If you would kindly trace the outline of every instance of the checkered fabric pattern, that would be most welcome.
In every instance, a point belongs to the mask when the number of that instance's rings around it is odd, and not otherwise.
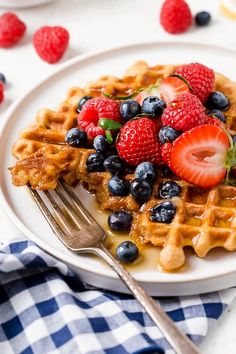
[[[155,325],[132,296],[92,288],[84,284],[63,264],[45,253],[29,240],[18,240],[0,247],[0,354],[7,354],[17,353],[26,354],[58,353],[65,354],[106,354],[163,353],[170,354],[174,353]],[[209,328],[219,317],[236,295],[236,288],[204,295],[157,299],[165,311],[176,323],[195,343],[199,344],[206,334]]]

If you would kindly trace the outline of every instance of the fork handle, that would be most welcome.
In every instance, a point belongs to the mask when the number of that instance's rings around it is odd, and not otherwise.
[[[173,348],[177,354],[200,354],[197,348],[191,341],[174,323],[170,318],[162,309],[159,304],[154,301],[132,276],[111,254],[102,244],[98,246],[100,247],[92,248],[91,251],[105,260],[115,271],[123,281],[129,289],[134,296],[139,302],[149,315],[161,331],[169,343]]]

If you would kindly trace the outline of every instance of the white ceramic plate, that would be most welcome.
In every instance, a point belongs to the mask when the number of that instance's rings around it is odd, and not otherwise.
[[[56,0],[0,0],[0,7],[3,8],[14,8],[12,9],[21,8],[28,8],[46,4]]]
[[[1,204],[18,228],[28,237],[49,253],[66,263],[77,272],[82,279],[93,285],[126,293],[126,288],[114,273],[100,261],[92,257],[74,255],[61,244],[53,233],[24,188],[17,188],[11,185],[10,177],[7,168],[13,164],[14,160],[11,155],[11,148],[21,130],[34,120],[35,112],[42,107],[54,107],[64,99],[67,89],[72,86],[83,85],[90,80],[95,79],[104,74],[122,75],[126,68],[130,66],[134,61],[141,59],[146,60],[152,65],[159,63],[165,64],[191,62],[197,61],[206,64],[236,80],[235,64],[236,60],[236,52],[229,49],[198,44],[178,43],[170,43],[150,43],[134,45],[76,58],[62,66],[57,72],[38,85],[11,107],[7,114],[7,121],[3,129],[0,144],[1,157],[0,172],[0,183],[1,187],[0,196]],[[132,272],[136,279],[153,295],[166,296],[195,294],[217,290],[236,285],[236,254],[227,252],[223,250],[212,250],[206,258],[202,259],[197,258],[192,252],[188,255],[186,270],[175,274],[170,274],[162,272],[157,269],[150,269],[134,268]],[[87,192],[79,191],[80,195],[88,206],[89,200]]]

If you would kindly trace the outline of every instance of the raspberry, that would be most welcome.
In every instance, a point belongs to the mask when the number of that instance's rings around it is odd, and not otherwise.
[[[154,120],[152,120],[146,117],[143,117],[138,119],[128,121],[121,129],[116,145],[119,156],[123,159],[129,164],[135,166],[139,165],[142,162],[148,161],[156,164],[160,163],[161,159],[160,147],[160,143],[157,137],[157,127]]]
[[[174,73],[180,75],[186,79],[192,88],[193,89],[193,93],[204,103],[207,99],[210,94],[213,90],[215,82],[215,75],[213,70],[199,63],[193,63],[189,64],[178,66]]]
[[[114,100],[102,97],[97,97],[89,100],[82,106],[82,110],[78,116],[78,123],[81,128],[86,132],[89,138],[93,138],[99,135],[105,135],[105,130],[99,126],[98,127],[98,122],[100,118],[105,118],[119,122],[123,121],[120,115],[120,106],[119,102]]]
[[[33,39],[33,43],[36,51],[40,58],[47,62],[51,64],[56,62],[62,57],[68,46],[69,40],[69,33],[65,28],[57,26],[57,27],[45,26],[38,29],[35,33]]]
[[[162,160],[169,168],[170,166],[170,156],[172,151],[173,145],[172,143],[165,143],[165,144],[161,146],[161,152]]]
[[[165,30],[166,31],[172,34],[176,34],[185,32],[191,25],[192,23],[192,15],[189,7],[187,3],[183,0],[166,0],[163,4],[161,10],[160,16],[160,20],[161,24]]]
[[[4,98],[4,86],[2,82],[0,80],[0,104],[3,100]]]
[[[205,108],[200,101],[196,96],[189,93],[184,93],[178,96],[177,96],[165,110],[162,116],[163,125],[168,125],[176,129],[181,131],[185,131],[190,129],[198,125],[203,125],[206,121]]]
[[[224,125],[224,123],[218,119],[212,116],[206,116],[206,120],[205,124],[208,124],[213,125],[219,127],[225,126]]]
[[[4,14],[0,16],[0,47],[3,48],[7,48],[12,46],[18,42],[23,36],[26,30],[26,25],[13,13],[4,13]]]

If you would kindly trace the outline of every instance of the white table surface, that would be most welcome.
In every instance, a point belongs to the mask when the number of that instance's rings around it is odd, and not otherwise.
[[[6,75],[8,81],[5,92],[6,99],[0,107],[0,128],[4,121],[4,113],[13,101],[33,86],[37,82],[51,73],[63,62],[77,55],[121,45],[146,41],[171,40],[183,40],[199,42],[225,44],[236,48],[236,23],[226,19],[219,14],[219,0],[188,0],[193,12],[201,10],[209,10],[214,18],[210,27],[199,29],[194,28],[182,35],[172,36],[164,32],[159,23],[158,18],[159,11],[162,1],[158,0],[58,0],[50,4],[35,8],[16,11],[27,24],[28,28],[26,37],[15,48],[7,50],[0,50],[0,71]],[[69,49],[59,64],[50,65],[40,60],[36,54],[31,44],[32,36],[35,30],[42,25],[63,25],[69,30],[71,36]],[[236,322],[236,300],[218,322],[216,326],[208,335],[201,346],[201,354],[229,354],[236,353],[236,338],[235,334]],[[0,239],[4,241],[22,235],[0,209]],[[5,10],[0,10],[0,14]]]

